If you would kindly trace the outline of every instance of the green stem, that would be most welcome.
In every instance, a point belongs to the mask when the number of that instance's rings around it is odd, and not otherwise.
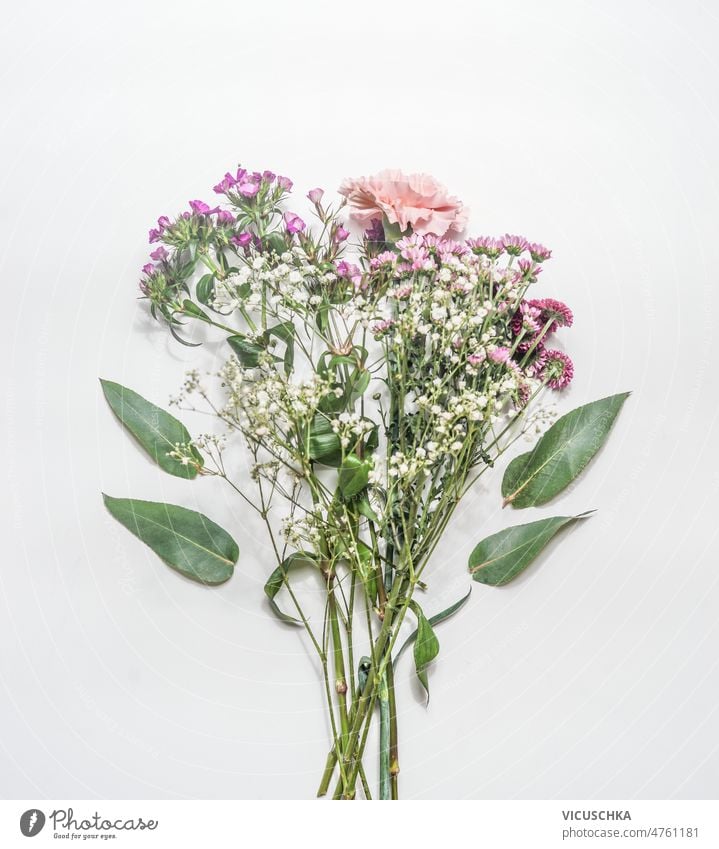
[[[340,749],[344,752],[349,731],[349,723],[347,709],[347,684],[343,652],[333,580],[330,579],[329,588],[329,613],[331,633],[332,637],[335,679],[335,686],[339,707],[341,734]]]
[[[390,800],[390,741],[389,737],[390,719],[390,709],[387,682],[387,674],[385,673],[380,686],[379,695],[380,727],[380,765],[379,798],[383,800]]]
[[[398,789],[398,777],[400,769],[399,765],[398,744],[398,728],[393,663],[390,657],[385,674],[387,683],[389,710],[389,768],[391,788],[391,800],[399,800]]]

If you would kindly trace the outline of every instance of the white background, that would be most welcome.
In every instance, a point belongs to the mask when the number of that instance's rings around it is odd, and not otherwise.
[[[577,321],[561,340],[576,362],[575,384],[560,397],[562,410],[617,391],[634,390],[607,446],[575,489],[532,514],[499,510],[499,473],[465,501],[435,560],[425,610],[434,613],[466,590],[466,557],[479,538],[510,523],[598,507],[598,515],[562,539],[521,579],[501,591],[477,585],[468,606],[439,632],[442,656],[431,674],[432,702],[426,710],[412,680],[410,657],[398,668],[403,796],[410,798],[711,798],[717,794],[717,531],[716,394],[718,151],[717,6],[698,2],[307,3],[67,2],[7,4],[0,39],[2,118],[0,181],[3,402],[2,565],[0,569],[0,795],[10,798],[300,798],[312,796],[324,761],[327,737],[318,673],[300,634],[270,617],[261,590],[272,561],[260,526],[211,479],[189,483],[161,474],[124,435],[101,399],[97,376],[118,380],[162,405],[178,389],[189,353],[172,342],[136,299],[138,272],[147,257],[146,232],[160,214],[176,215],[192,197],[212,200],[211,185],[236,162],[289,175],[297,183],[296,211],[306,190],[389,166],[432,172],[471,207],[473,233],[520,232],[553,248],[540,290],[570,302]],[[237,536],[242,556],[233,581],[212,591],[179,578],[103,511],[99,490],[201,508]],[[202,355],[210,361],[222,350],[208,345]]]

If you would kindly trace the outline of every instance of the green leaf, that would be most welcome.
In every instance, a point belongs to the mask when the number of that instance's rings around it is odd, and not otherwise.
[[[199,307],[192,301],[186,298],[183,302],[183,310],[185,314],[208,323],[211,322],[210,317]]]
[[[507,467],[502,484],[503,505],[511,504],[517,508],[542,505],[558,494],[580,474],[605,441],[613,423],[629,393],[627,392],[608,397],[577,408],[559,419],[540,439],[534,449],[515,458]]]
[[[552,517],[505,529],[488,537],[480,542],[471,553],[469,560],[469,570],[476,581],[493,586],[505,585],[524,571],[547,544],[561,529],[580,519],[587,518],[591,513],[585,513],[571,517]]]
[[[299,551],[291,554],[275,569],[268,579],[264,587],[264,591],[269,601],[270,606],[275,615],[284,622],[295,625],[302,625],[301,620],[284,613],[275,601],[275,597],[284,585],[291,569],[304,566],[317,567],[317,563],[312,553]]]
[[[144,542],[170,566],[187,577],[211,585],[222,583],[231,577],[239,555],[238,546],[229,534],[207,517],[202,514],[177,505],[111,497],[103,494],[105,505],[111,514],[132,533]]]
[[[427,666],[438,656],[440,645],[429,621],[425,616],[417,602],[413,601],[409,603],[417,617],[418,627],[414,645],[414,658],[417,677],[427,693],[427,704],[429,701],[429,691],[427,673]]]
[[[280,255],[288,250],[288,245],[287,238],[279,233],[272,233],[265,238],[265,244],[273,251],[277,254]]]
[[[331,421],[325,416],[319,413],[314,416],[309,429],[308,440],[308,450],[310,459],[327,466],[335,467],[339,466],[342,460],[342,449],[339,436],[332,430]]]
[[[369,471],[372,467],[371,463],[361,460],[355,454],[350,454],[343,459],[339,472],[338,487],[344,500],[349,500],[358,494],[367,487]]]
[[[380,525],[380,519],[372,507],[367,496],[366,495],[356,503],[357,512],[376,525]]]
[[[244,336],[240,335],[235,335],[227,338],[227,341],[240,362],[246,368],[254,368],[258,366],[260,357],[264,350],[261,346],[251,342]]]
[[[173,475],[188,479],[195,478],[198,470],[196,465],[192,464],[183,465],[181,461],[168,455],[177,444],[188,445],[191,441],[191,437],[183,424],[171,415],[128,388],[114,382],[101,379],[100,382],[107,402],[124,426],[158,465],[165,471]],[[200,467],[203,465],[202,457],[194,447],[190,451]]]
[[[430,617],[428,621],[431,626],[439,624],[449,618],[462,608],[469,598],[472,590],[471,585],[467,594],[444,610]],[[397,652],[395,656],[395,664],[407,647],[414,642],[418,634],[418,629],[415,629],[408,637]]]
[[[367,389],[370,383],[371,375],[368,370],[362,370],[355,373],[358,375],[356,379],[352,384],[351,399],[354,401],[361,397]]]
[[[208,307],[214,295],[215,283],[215,279],[214,274],[209,273],[202,276],[196,285],[196,296],[199,302]]]
[[[291,373],[294,362],[294,351],[295,327],[292,321],[286,321],[267,329],[264,334],[266,339],[273,335],[285,343],[286,347],[284,358],[284,369],[287,376]]]

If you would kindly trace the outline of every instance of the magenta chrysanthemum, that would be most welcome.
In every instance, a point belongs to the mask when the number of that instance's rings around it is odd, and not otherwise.
[[[551,298],[529,300],[529,304],[541,311],[541,320],[544,325],[552,319],[552,324],[548,327],[548,332],[554,332],[561,326],[568,327],[572,325],[573,321],[573,314],[570,308],[562,302]]]
[[[574,374],[574,369],[572,361],[568,355],[558,350],[549,350],[545,352],[545,362],[541,374],[541,378],[546,381],[548,386],[553,389],[562,389],[570,383]]]

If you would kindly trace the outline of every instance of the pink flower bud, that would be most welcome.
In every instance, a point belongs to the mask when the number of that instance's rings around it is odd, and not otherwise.
[[[320,203],[325,192],[320,188],[314,188],[308,192],[307,197],[312,203],[316,205]]]

